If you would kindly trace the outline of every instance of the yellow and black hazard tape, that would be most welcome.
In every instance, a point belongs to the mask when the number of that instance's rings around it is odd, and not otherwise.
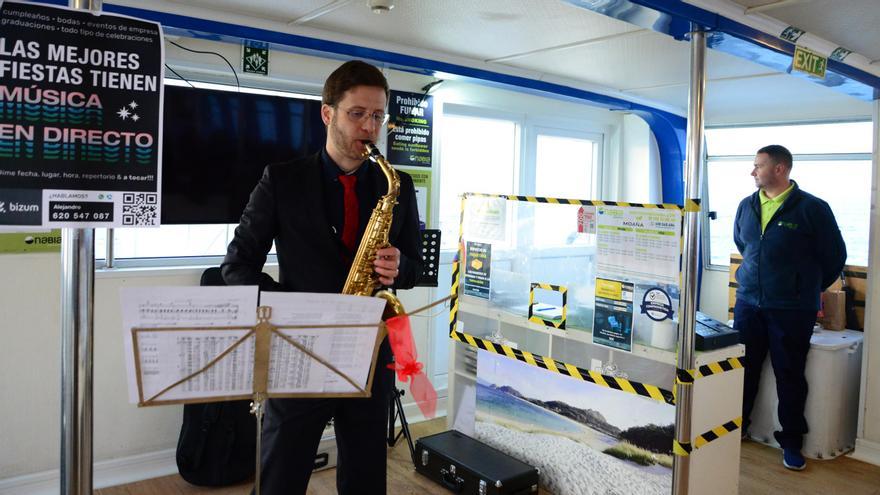
[[[704,365],[692,370],[680,369],[676,369],[676,384],[690,385],[697,379],[723,373],[737,369],[743,368],[743,365],[739,358],[729,358],[725,360]]]
[[[673,454],[679,456],[687,456],[691,454],[693,450],[699,449],[719,438],[736,431],[740,429],[742,425],[742,418],[738,417],[702,434],[697,436],[693,443],[683,443],[673,440]]]
[[[688,199],[685,201],[684,212],[699,212],[701,208],[700,203],[701,205],[701,200],[697,198],[692,199]]]
[[[459,277],[460,263],[457,261],[453,261],[452,266],[452,282],[450,292],[451,299],[450,300],[450,317],[449,321],[450,327],[450,332],[454,331],[456,327],[457,314],[459,309],[459,298],[458,293]]]
[[[564,198],[553,198],[533,196],[517,195],[506,195],[479,193],[464,193],[462,198],[473,197],[477,197],[500,198],[508,200],[534,203],[553,204],[591,206],[608,206],[631,207],[681,210],[685,208],[680,205],[666,203],[662,204],[636,203],[596,200],[588,200]]]
[[[673,454],[677,456],[689,456],[692,450],[692,445],[689,443],[683,443],[676,441],[678,440],[673,439]]]
[[[532,322],[559,329],[565,329],[567,313],[567,288],[563,286],[543,283],[536,283],[532,282],[530,286],[530,290],[528,310],[528,320]],[[534,290],[537,288],[561,293],[562,301],[562,306],[561,319],[545,319],[533,314],[533,308],[535,303],[534,298]]]
[[[546,370],[605,387],[641,396],[669,404],[674,406],[674,401],[672,392],[653,385],[633,381],[618,377],[607,376],[595,371],[585,370],[576,366],[528,352],[502,345],[464,333],[453,330],[449,336],[455,340],[477,348],[508,357]]]
[[[450,317],[449,322],[450,328],[450,332],[454,331],[456,327],[457,315],[459,308],[459,298],[460,268],[461,264],[460,259],[464,254],[463,238],[466,195],[462,195],[460,202],[460,215],[458,245],[458,254],[452,263],[452,272],[450,294]]]

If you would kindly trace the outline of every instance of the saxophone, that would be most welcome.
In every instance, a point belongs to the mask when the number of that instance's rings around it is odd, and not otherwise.
[[[405,313],[403,306],[395,295],[389,291],[383,290],[376,292],[379,285],[378,277],[374,274],[373,265],[377,250],[389,245],[389,234],[392,221],[393,211],[400,189],[400,180],[396,171],[379,151],[375,144],[365,141],[365,157],[377,163],[385,176],[388,183],[388,192],[380,198],[371,215],[353,261],[342,292],[344,294],[381,297],[386,300],[386,317],[398,315]]]

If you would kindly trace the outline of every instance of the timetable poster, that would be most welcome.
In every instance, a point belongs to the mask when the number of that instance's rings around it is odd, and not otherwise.
[[[633,304],[634,284],[629,282],[598,278],[596,280],[594,317],[592,339],[594,344],[603,345],[628,352],[632,352],[633,334]]]
[[[632,280],[641,280],[678,285],[681,247],[681,211],[676,209],[607,206],[598,206],[597,211],[597,273],[602,276]]]
[[[491,244],[478,242],[469,242],[466,242],[466,256],[464,274],[464,294],[482,298],[489,299],[490,293],[490,284]]]
[[[388,159],[393,165],[431,167],[432,157],[433,97],[418,93],[395,91],[390,91],[389,112],[390,118],[389,125],[390,131],[388,139]]]
[[[158,226],[160,217],[161,133],[164,48],[160,24],[112,14],[8,1],[0,3],[0,227],[20,229],[31,227],[57,228]]]

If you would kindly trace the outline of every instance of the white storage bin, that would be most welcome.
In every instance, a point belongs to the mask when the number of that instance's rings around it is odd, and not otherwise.
[[[845,453],[854,447],[857,426],[863,333],[849,330],[839,331],[820,330],[813,334],[805,372],[809,388],[805,410],[805,414],[810,432],[804,437],[803,456],[815,459],[829,459]],[[775,383],[775,379],[768,352],[763,368],[759,392],[751,417],[752,421],[749,431],[749,438],[768,445],[779,447],[773,435],[774,431],[781,430],[777,413],[778,402]]]

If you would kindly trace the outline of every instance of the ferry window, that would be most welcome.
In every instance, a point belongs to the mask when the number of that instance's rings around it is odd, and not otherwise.
[[[117,229],[113,231],[116,258],[182,257],[203,256],[225,256],[226,248],[233,235],[235,225],[165,225],[157,229]]]
[[[219,264],[226,253],[226,248],[233,237],[236,224],[206,224],[202,225],[166,225],[153,229],[139,229],[125,228],[109,230],[105,229],[96,229],[95,253],[101,267],[106,265],[106,245],[109,239],[113,244],[114,266],[119,268],[143,266],[164,266],[184,264]],[[274,255],[276,250],[273,244],[269,254]],[[107,232],[112,232],[112,237],[108,239]]]
[[[594,180],[600,147],[601,135],[581,135],[549,131],[542,131],[537,135],[536,158],[536,174],[535,195],[547,197],[579,199],[593,199],[595,195]]]
[[[517,121],[482,116],[469,113],[451,113],[446,108],[443,120],[440,147],[439,223],[441,231],[441,248],[445,250],[457,250],[460,219],[460,194],[467,192],[477,192],[493,194],[515,194],[519,159],[519,125]]]
[[[716,219],[706,221],[708,232],[708,256],[710,265],[728,265],[730,254],[737,252],[732,236],[734,218],[738,204],[745,197],[755,191],[754,179],[750,176],[756,151],[767,144],[782,144],[792,152],[794,161],[791,177],[802,189],[815,195],[829,203],[846,244],[848,255],[847,264],[867,266],[871,183],[872,125],[870,121],[833,123],[711,128],[706,130],[707,166],[706,178],[708,211],[716,211]]]
[[[592,199],[596,197],[594,184],[601,145],[601,134],[589,135],[550,130],[539,130],[536,138],[535,183],[535,195],[541,197],[575,199]],[[553,210],[541,209],[535,211],[534,225],[536,230],[534,241],[537,246],[563,246],[585,241],[583,236],[577,237],[572,236],[574,225],[571,218],[554,214]]]

